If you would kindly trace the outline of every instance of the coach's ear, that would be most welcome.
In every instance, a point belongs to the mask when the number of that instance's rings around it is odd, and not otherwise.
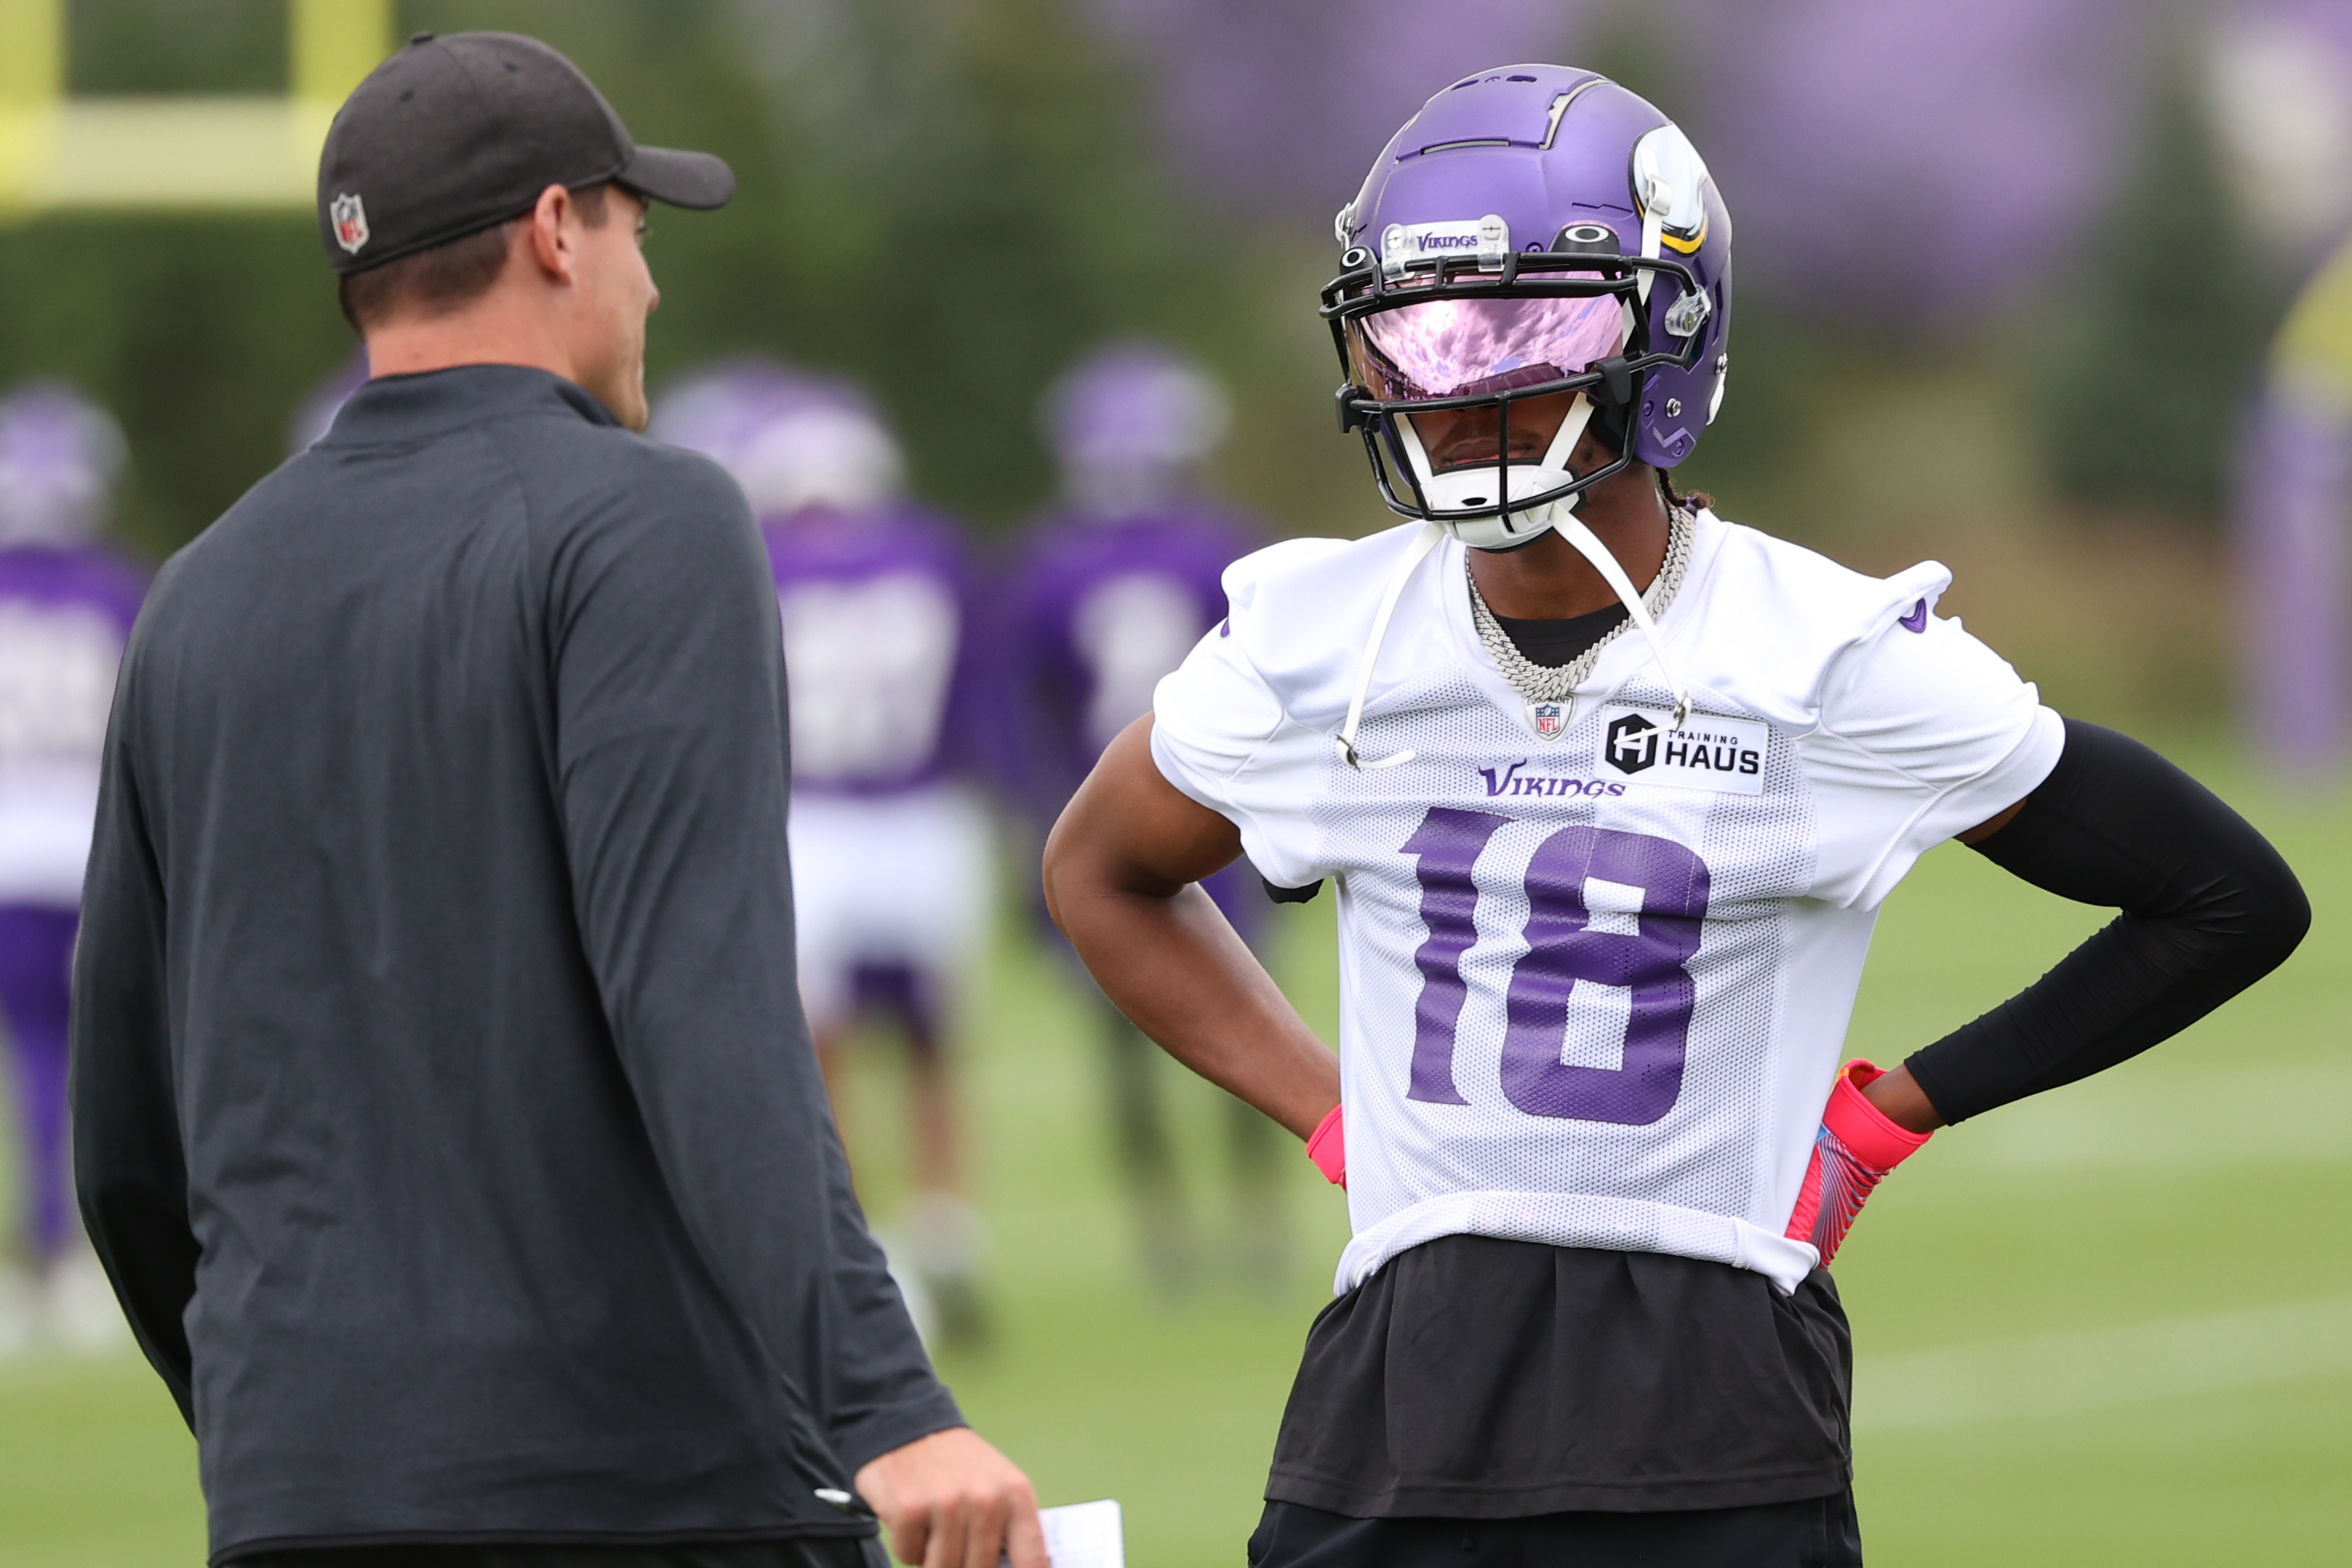
[[[549,281],[567,285],[576,282],[580,256],[576,231],[583,220],[577,198],[561,183],[546,186],[524,223],[524,249]]]

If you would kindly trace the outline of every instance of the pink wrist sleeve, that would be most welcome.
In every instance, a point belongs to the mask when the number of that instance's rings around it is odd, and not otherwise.
[[[1307,1141],[1306,1153],[1310,1160],[1329,1182],[1345,1188],[1346,1181],[1343,1105],[1334,1105]]]
[[[1927,1142],[1931,1134],[1911,1132],[1897,1125],[1867,1099],[1862,1089],[1884,1073],[1871,1062],[1860,1060],[1846,1064],[1832,1087],[1786,1235],[1814,1246],[1824,1267],[1832,1260],[1872,1191],[1889,1172]]]

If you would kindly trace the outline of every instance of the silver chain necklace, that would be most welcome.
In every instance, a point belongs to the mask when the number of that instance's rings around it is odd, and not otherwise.
[[[1481,641],[1507,683],[1528,702],[1557,703],[1569,701],[1576,687],[1589,676],[1602,653],[1633,625],[1630,614],[1569,664],[1556,667],[1538,664],[1522,653],[1506,632],[1483,597],[1469,569],[1469,552],[1464,552],[1474,622]],[[1682,584],[1691,554],[1695,523],[1691,513],[1677,506],[1671,510],[1669,545],[1662,568],[1642,598],[1654,621],[1663,616]]]

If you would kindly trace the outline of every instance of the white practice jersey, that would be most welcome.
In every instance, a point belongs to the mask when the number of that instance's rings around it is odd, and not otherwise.
[[[1686,578],[1658,626],[1696,704],[1684,730],[1666,734],[1672,702],[1644,639],[1629,628],[1608,645],[1564,712],[1524,704],[1478,642],[1460,544],[1447,539],[1412,571],[1381,644],[1358,741],[1364,759],[1413,752],[1401,767],[1351,769],[1335,747],[1380,603],[1422,525],[1354,540],[1296,540],[1244,557],[1225,573],[1232,612],[1156,690],[1153,755],[1177,788],[1237,823],[1250,861],[1276,884],[1336,881],[1340,937],[1342,1082],[1352,1229],[1335,1288],[1348,1291],[1399,1251],[1449,1233],[1684,1255],[1756,1270],[1791,1291],[1818,1260],[1786,1230],[1834,1074],[1879,904],[1926,849],[2000,812],[2044,779],[2063,748],[2062,722],[2003,660],[1934,608],[1950,573],[1931,562],[1882,581],[1701,511]]]

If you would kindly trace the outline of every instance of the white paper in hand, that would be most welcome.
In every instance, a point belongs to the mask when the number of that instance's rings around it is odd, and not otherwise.
[[[1124,1568],[1123,1528],[1120,1506],[1114,1499],[1040,1510],[1040,1521],[1052,1568]]]

